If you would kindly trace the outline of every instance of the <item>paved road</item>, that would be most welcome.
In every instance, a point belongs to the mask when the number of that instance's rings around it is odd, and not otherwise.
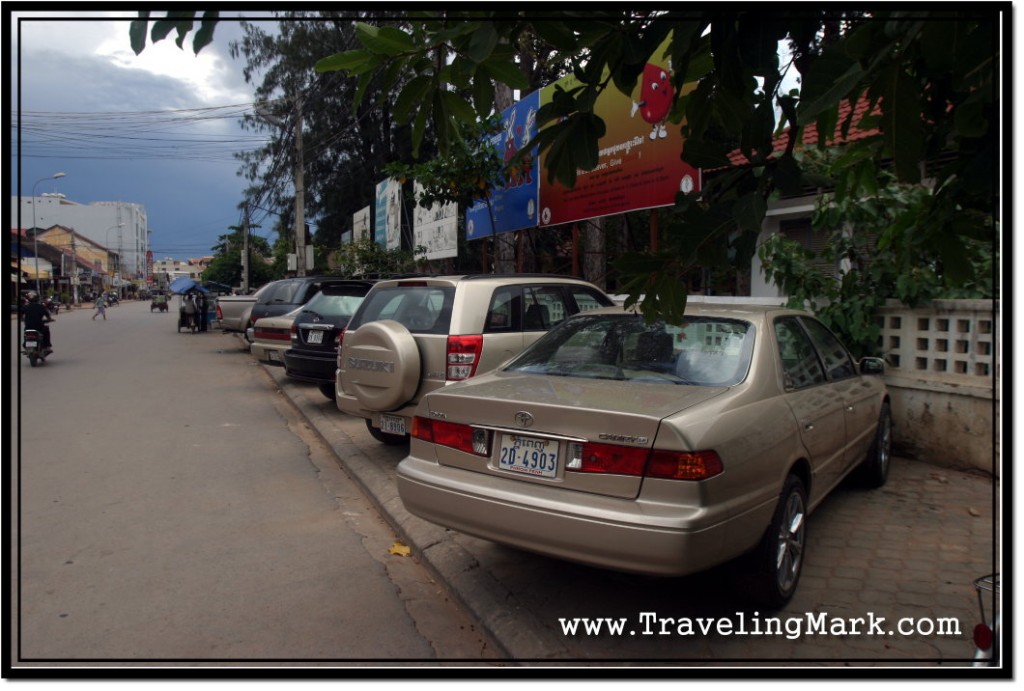
[[[295,409],[229,335],[177,333],[176,314],[149,313],[148,304],[127,302],[107,310],[107,321],[91,320],[91,309],[60,314],[52,328],[56,352],[43,367],[13,360],[15,405],[12,525],[16,530],[10,566],[16,596],[11,639],[15,666],[118,664],[232,664],[276,660],[289,664],[364,664],[461,659],[487,661],[497,652],[414,558],[391,553],[398,539]]]

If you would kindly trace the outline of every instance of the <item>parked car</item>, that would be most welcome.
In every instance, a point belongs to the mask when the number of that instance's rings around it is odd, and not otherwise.
[[[534,552],[614,570],[664,576],[688,575],[739,558],[734,572],[749,596],[765,607],[781,607],[797,588],[806,547],[807,516],[845,476],[857,470],[875,488],[887,480],[891,449],[890,402],[883,380],[884,361],[869,357],[857,362],[830,331],[808,313],[769,307],[689,305],[683,325],[646,324],[642,316],[619,307],[573,316],[510,362],[491,373],[425,394],[412,421],[410,453],[398,466],[398,491],[409,512],[452,529]]]
[[[256,321],[252,328],[252,334],[250,350],[254,357],[262,363],[284,367],[283,353],[291,347],[291,325],[303,307],[299,307],[286,314],[272,317],[265,317]]]
[[[568,277],[530,274],[502,275],[489,274],[384,280],[374,284],[342,335],[338,348],[336,402],[340,411],[364,418],[371,434],[382,443],[399,444],[407,442],[410,421],[421,397],[430,391],[492,369],[518,353],[571,314],[613,304],[611,298],[591,283]]]
[[[253,308],[258,300],[273,290],[273,286],[278,282],[274,281],[266,284],[258,289],[255,293],[247,295],[226,295],[217,297],[215,304],[215,317],[223,331],[244,333],[250,325],[250,316]]]
[[[372,286],[373,281],[350,281],[326,285],[307,303],[296,311],[289,330],[291,347],[282,353],[287,376],[298,380],[315,383],[325,396],[333,400],[336,394],[336,379],[338,336],[342,332]]]

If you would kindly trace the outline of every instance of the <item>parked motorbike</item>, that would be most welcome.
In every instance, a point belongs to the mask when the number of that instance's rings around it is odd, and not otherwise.
[[[31,329],[26,329],[24,333],[22,348],[22,352],[29,360],[31,366],[35,367],[39,364],[45,363],[46,357],[53,351],[48,348],[42,348],[43,334],[37,330]]]
[[[60,303],[58,299],[52,298],[46,298],[43,303],[44,305],[51,314],[55,315],[59,313]]]
[[[976,579],[974,585],[978,599],[981,622],[974,627],[973,638],[976,648],[974,666],[1000,666],[1000,614],[998,610],[998,604],[1000,593],[1000,583],[999,574],[993,574]],[[986,617],[985,598],[985,593],[990,593],[991,603],[989,611],[991,616]]]

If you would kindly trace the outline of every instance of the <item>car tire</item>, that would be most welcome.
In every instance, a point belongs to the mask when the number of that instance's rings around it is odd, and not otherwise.
[[[889,402],[884,402],[879,417],[874,439],[868,454],[861,467],[860,472],[862,481],[868,488],[880,488],[886,483],[892,456],[892,420]]]
[[[394,446],[407,444],[410,438],[405,435],[399,435],[383,432],[379,429],[374,427],[370,420],[365,420],[366,426],[371,436],[378,441],[386,445]]]
[[[807,533],[807,497],[804,483],[795,475],[788,475],[769,527],[753,552],[740,562],[742,586],[749,598],[760,606],[775,609],[783,607],[791,598],[797,587],[802,569]]]
[[[336,391],[334,383],[322,383],[318,385],[318,387],[321,393],[330,400],[336,400]]]

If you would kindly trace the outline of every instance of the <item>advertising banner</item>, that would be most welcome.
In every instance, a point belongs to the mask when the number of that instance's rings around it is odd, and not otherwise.
[[[369,205],[353,214],[353,223],[352,242],[357,241],[363,238],[373,238],[370,228],[370,220],[371,214]]]
[[[606,123],[606,134],[599,142],[599,162],[593,170],[578,170],[575,188],[570,191],[557,182],[548,184],[546,174],[540,174],[540,226],[554,225],[644,209],[672,205],[678,192],[691,192],[700,190],[700,172],[680,159],[684,141],[679,127],[666,121],[674,96],[666,59],[663,64],[648,63],[632,95],[627,97],[611,85],[604,90],[595,102],[595,111]],[[541,105],[551,102],[555,84],[540,90]],[[571,75],[555,83],[569,91],[579,83]],[[661,56],[664,51],[660,48],[653,56]]]
[[[401,184],[397,179],[390,178],[379,183],[376,187],[375,220],[375,240],[377,244],[384,245],[386,249],[395,249],[400,247],[400,218]]]
[[[422,184],[414,182],[414,196],[417,202],[413,212],[413,246],[425,246],[427,250],[425,257],[429,260],[453,257],[457,256],[457,220],[458,205],[454,203],[434,204],[429,208],[425,208],[418,203],[423,191]]]
[[[498,233],[504,233],[532,227],[538,224],[537,201],[539,173],[535,158],[530,158],[510,174],[503,187],[493,190],[490,201],[490,209],[485,201],[478,201],[466,211],[466,236],[468,240],[482,239]],[[490,138],[490,142],[507,163],[519,150],[530,146],[537,133],[536,116],[539,105],[539,92],[534,92],[503,112],[503,130]]]

